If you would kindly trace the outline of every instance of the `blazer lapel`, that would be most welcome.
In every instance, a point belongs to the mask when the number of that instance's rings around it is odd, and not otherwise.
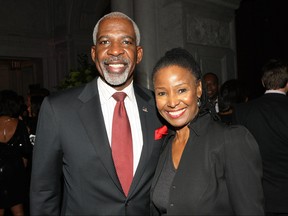
[[[97,78],[91,82],[87,84],[83,91],[80,95],[79,98],[83,103],[78,112],[83,125],[92,144],[95,150],[98,155],[111,178],[115,183],[120,190],[123,190],[120,184],[117,176],[112,158],[111,148],[110,147],[108,138],[106,132],[104,120],[101,108],[97,85]]]
[[[159,177],[161,173],[168,156],[170,146],[169,148],[168,144],[169,146],[169,143],[167,143],[169,139],[170,135],[168,135],[164,138],[166,145],[163,151],[160,155],[157,167],[155,171],[155,174],[152,182],[151,189],[153,193],[153,191],[155,186],[158,181]]]

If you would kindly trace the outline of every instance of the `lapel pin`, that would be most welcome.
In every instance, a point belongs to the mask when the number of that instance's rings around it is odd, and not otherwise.
[[[148,112],[148,109],[145,107],[144,107],[141,109],[145,112]]]

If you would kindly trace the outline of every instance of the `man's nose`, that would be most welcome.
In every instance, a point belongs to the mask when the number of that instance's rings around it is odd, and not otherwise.
[[[107,53],[110,55],[117,56],[118,56],[124,53],[124,50],[122,46],[120,45],[122,44],[116,43],[111,43],[110,47],[109,48]]]

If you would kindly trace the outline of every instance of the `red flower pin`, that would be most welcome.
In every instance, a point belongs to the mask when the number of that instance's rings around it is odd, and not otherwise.
[[[162,138],[163,136],[168,134],[168,129],[166,125],[163,126],[155,130],[155,140],[158,140]]]

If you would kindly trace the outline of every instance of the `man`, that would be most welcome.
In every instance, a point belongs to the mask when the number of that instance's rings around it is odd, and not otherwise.
[[[209,105],[213,108],[215,108],[215,112],[218,113],[219,111],[218,103],[219,85],[219,81],[217,75],[213,73],[209,72],[209,73],[204,74],[203,78],[204,86],[205,87],[207,91],[208,101],[209,101],[208,105]]]
[[[149,215],[149,191],[160,151],[162,139],[156,140],[154,134],[156,129],[162,126],[158,118],[153,95],[150,91],[136,85],[133,81],[135,65],[141,62],[143,51],[140,44],[140,34],[137,25],[127,16],[118,12],[113,12],[100,19],[95,27],[93,35],[94,44],[91,49],[92,58],[95,63],[100,75],[85,86],[47,97],[43,102],[37,128],[37,136],[34,150],[31,187],[31,215]],[[113,112],[116,102],[112,95],[117,91],[126,92],[125,104],[130,122],[133,144],[133,180],[127,191],[122,187],[114,163],[114,153],[112,154],[113,127],[125,131],[117,125],[112,126]],[[126,165],[126,161],[119,164]]]
[[[236,105],[234,112],[235,123],[240,123],[247,127],[254,136],[259,146],[262,158],[263,166],[263,186],[266,203],[266,208],[265,210],[267,215],[281,215],[288,214],[288,131],[288,97],[286,96],[288,89],[288,65],[278,60],[272,60],[263,67],[262,83],[266,90],[264,95],[247,103]]]

